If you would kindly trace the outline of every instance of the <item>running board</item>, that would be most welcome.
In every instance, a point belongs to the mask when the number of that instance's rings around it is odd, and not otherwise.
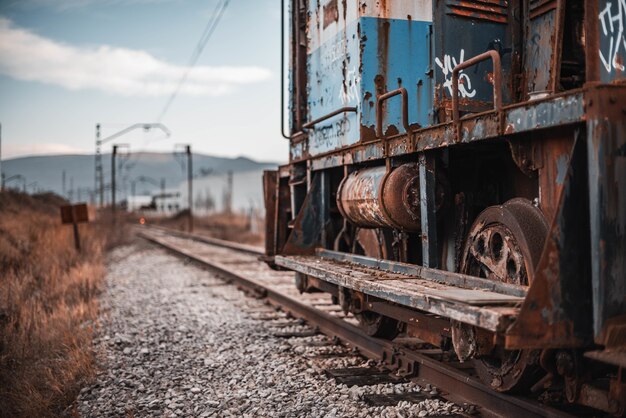
[[[525,295],[525,288],[511,285],[499,286],[490,281],[474,277],[406,264],[387,261],[324,250],[319,250],[317,256],[275,256],[275,264],[327,282],[404,306],[442,316],[494,332],[504,333],[516,317]]]

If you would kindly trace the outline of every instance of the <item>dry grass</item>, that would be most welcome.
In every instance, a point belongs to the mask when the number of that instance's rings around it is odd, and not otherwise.
[[[0,192],[0,416],[37,417],[58,416],[74,399],[83,383],[92,377],[94,370],[94,358],[91,346],[93,327],[98,311],[97,296],[104,273],[104,255],[110,236],[102,226],[97,224],[80,224],[82,250],[79,254],[74,248],[72,227],[60,224],[59,207],[63,200],[53,195],[30,196],[12,192]]]
[[[264,245],[264,218],[257,216],[253,218],[246,214],[233,213],[229,214],[223,213],[218,213],[203,217],[194,217],[194,233],[205,235],[215,238],[253,245]],[[183,231],[187,231],[188,223],[187,212],[183,211],[178,215],[171,218],[163,219],[149,219],[148,222],[153,222],[163,226]]]

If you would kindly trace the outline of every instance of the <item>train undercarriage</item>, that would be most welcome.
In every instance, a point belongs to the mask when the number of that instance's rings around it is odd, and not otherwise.
[[[456,354],[461,361],[472,361],[478,376],[496,392],[530,392],[559,401],[581,404],[616,415],[624,414],[626,391],[624,344],[625,317],[598,309],[597,298],[610,299],[608,292],[623,292],[614,272],[623,267],[624,237],[610,226],[624,222],[624,215],[605,199],[607,191],[624,197],[624,190],[612,191],[607,188],[626,184],[624,159],[626,125],[620,113],[626,108],[626,89],[622,86],[598,86],[534,103],[461,119],[457,128],[451,124],[422,130],[291,163],[265,175],[267,217],[267,259],[271,266],[297,271],[296,285],[301,292],[329,292],[346,312],[351,312],[370,336],[391,339],[402,333]],[[605,163],[618,157],[619,165],[606,170]],[[593,106],[600,107],[601,120],[593,120]],[[597,248],[611,241],[614,248]],[[551,107],[550,119],[541,119]],[[600,167],[597,173],[587,167]],[[513,123],[500,124],[502,118]]]
[[[346,313],[350,311],[369,335],[387,339],[410,335],[472,363],[479,378],[493,390],[503,392],[532,392],[538,397],[587,406],[617,416],[626,412],[626,80],[623,24],[626,20],[626,3],[609,0],[507,0],[325,1],[288,0],[288,51],[282,87],[288,86],[288,123],[282,123],[283,134],[289,141],[289,163],[265,174],[266,255],[269,266],[296,271],[296,285],[301,292],[329,292]]]

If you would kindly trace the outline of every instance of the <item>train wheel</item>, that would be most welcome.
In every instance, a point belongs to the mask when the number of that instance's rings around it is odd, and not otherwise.
[[[489,207],[480,214],[473,224],[464,248],[461,269],[462,273],[507,283],[528,286],[533,282],[534,270],[538,262],[548,231],[548,226],[540,210],[524,199],[515,198],[500,206]],[[542,372],[538,364],[538,353],[533,350],[505,350],[500,346],[496,346],[491,352],[474,360],[475,369],[479,377],[495,390],[502,392],[517,391],[527,388],[541,377]]]
[[[392,250],[390,245],[383,232],[379,230],[371,229],[361,229],[357,232],[354,251],[365,256],[381,259],[388,259],[392,258]],[[383,315],[369,311],[362,311],[354,314],[360,326],[369,336],[392,340],[399,334],[400,329],[400,325],[398,321]]]

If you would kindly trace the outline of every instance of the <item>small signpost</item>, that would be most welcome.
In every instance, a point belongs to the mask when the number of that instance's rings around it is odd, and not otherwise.
[[[80,203],[80,204],[60,206],[62,224],[73,224],[75,246],[76,250],[80,250],[80,240],[78,223],[87,223],[91,219],[89,207],[86,203]]]

